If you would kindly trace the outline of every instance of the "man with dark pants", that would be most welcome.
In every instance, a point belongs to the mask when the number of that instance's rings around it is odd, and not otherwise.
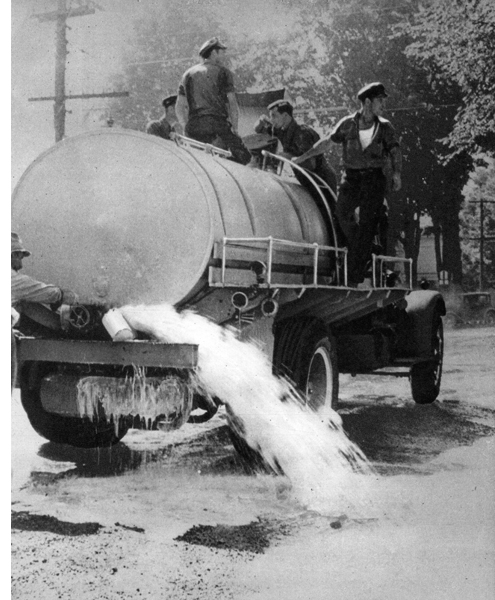
[[[147,126],[146,133],[170,140],[171,139],[171,135],[175,130],[175,124],[177,120],[175,109],[177,99],[177,95],[169,95],[162,101],[162,105],[165,110],[165,112],[159,120],[151,121]]]
[[[292,160],[298,164],[325,151],[332,142],[343,144],[343,164],[345,172],[339,192],[337,207],[337,216],[348,241],[348,273],[349,283],[356,284],[363,281],[371,253],[372,242],[381,219],[386,188],[386,179],[383,169],[390,156],[392,171],[393,190],[398,191],[401,187],[401,175],[402,159],[399,141],[392,124],[381,116],[387,95],[383,84],[375,82],[365,86],[359,91],[357,96],[361,103],[361,109],[339,121],[330,135],[316,143],[313,148],[300,157]]]
[[[224,66],[226,58],[226,46],[215,37],[203,44],[199,53],[202,59],[202,63],[192,67],[185,72],[179,85],[176,112],[181,127],[184,131],[186,136],[201,142],[215,145],[231,152],[233,160],[242,164],[248,164],[251,159],[251,154],[237,134],[238,119],[239,111],[235,93],[233,75],[231,71]]]

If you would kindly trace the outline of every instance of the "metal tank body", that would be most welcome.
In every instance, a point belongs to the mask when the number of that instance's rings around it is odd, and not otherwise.
[[[82,303],[115,306],[166,302],[177,306],[208,285],[207,268],[212,256],[213,244],[225,237],[258,237],[271,236],[292,241],[329,244],[328,235],[321,215],[309,193],[295,182],[198,151],[178,147],[175,143],[134,131],[104,129],[65,139],[38,157],[24,173],[13,193],[12,229],[18,232],[32,255],[25,263],[25,272],[41,280],[75,290]]]

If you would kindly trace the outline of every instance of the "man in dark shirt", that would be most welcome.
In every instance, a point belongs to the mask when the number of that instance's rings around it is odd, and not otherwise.
[[[383,206],[386,187],[386,179],[383,170],[390,158],[392,170],[393,191],[400,191],[402,159],[399,140],[391,123],[381,116],[387,95],[384,86],[379,81],[365,86],[356,94],[361,103],[361,109],[339,121],[329,136],[316,143],[313,148],[300,157],[292,160],[297,164],[321,154],[334,142],[343,144],[343,164],[345,172],[339,192],[337,207],[337,216],[348,241],[348,274],[350,284],[362,283],[370,257],[373,239],[376,233],[383,211]],[[359,209],[359,224],[356,219],[356,209]]]
[[[298,123],[293,117],[293,106],[286,100],[278,100],[268,105],[269,118],[263,115],[258,121],[255,126],[256,133],[268,133],[275,136],[280,140],[283,150],[280,155],[290,159],[300,156],[313,147],[320,137],[316,131],[307,125]],[[337,191],[337,180],[335,172],[322,154],[298,164],[305,169],[318,175],[326,182],[333,191]],[[306,185],[307,180],[294,169],[297,178]]]
[[[255,126],[256,133],[268,133],[277,137],[280,141],[283,150],[279,155],[289,159],[300,156],[313,147],[320,137],[316,131],[307,125],[298,123],[293,117],[293,106],[286,100],[278,100],[268,105],[269,117],[262,115]],[[335,172],[322,154],[299,163],[302,168],[321,177],[335,194],[337,189],[337,180]],[[294,175],[303,186],[307,188],[313,197],[325,220],[329,232],[333,230],[327,210],[320,195],[311,182],[295,168]],[[323,187],[319,186],[330,208],[332,215],[336,214],[335,200],[333,195]],[[338,243],[341,243],[343,236],[334,218],[337,231]]]
[[[237,134],[238,118],[239,111],[235,94],[233,75],[224,65],[226,58],[226,46],[215,37],[204,43],[199,52],[203,62],[192,67],[185,72],[179,85],[176,109],[177,116],[186,136],[201,142],[212,144],[231,151],[233,160],[242,164],[248,164],[251,159],[251,154]]]
[[[170,140],[171,138],[171,133],[175,131],[175,124],[177,120],[175,109],[177,99],[177,95],[170,95],[163,100],[162,102],[165,112],[159,120],[151,121],[147,126],[146,133]]]

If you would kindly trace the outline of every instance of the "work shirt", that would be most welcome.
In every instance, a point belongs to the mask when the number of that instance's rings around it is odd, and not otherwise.
[[[330,135],[332,142],[343,144],[343,165],[345,169],[357,169],[382,168],[386,166],[388,156],[392,148],[400,145],[395,130],[389,121],[381,117],[375,119],[374,131],[369,145],[364,150],[360,139],[359,126],[360,111],[345,117],[338,122]]]
[[[11,304],[14,305],[22,300],[30,302],[34,302],[46,304],[58,303],[62,297],[62,292],[60,288],[53,285],[40,282],[27,275],[22,274],[11,268]]]
[[[260,119],[254,128],[257,133],[268,133],[277,137],[281,143],[283,151],[294,157],[300,156],[313,147],[313,146],[320,138],[319,134],[313,129],[307,125],[297,123],[293,118],[289,125],[286,129],[278,128],[273,128],[273,125],[264,124]],[[300,166],[318,175],[328,183],[332,189],[336,190],[336,176],[333,170],[327,162],[323,155],[320,155],[303,162]]]
[[[159,120],[153,121],[148,124],[146,129],[146,133],[160,137],[164,139],[171,139],[171,134],[174,130],[173,126],[172,126],[164,116]]]
[[[178,94],[186,97],[188,108],[188,119],[192,120],[207,116],[225,120],[229,119],[227,94],[235,92],[234,81],[232,72],[223,66],[211,63],[207,59],[204,63],[193,66],[184,73],[178,89]]]

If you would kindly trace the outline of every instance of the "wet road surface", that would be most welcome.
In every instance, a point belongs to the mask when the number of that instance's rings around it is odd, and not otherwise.
[[[430,406],[417,406],[411,401],[408,382],[404,379],[341,376],[340,411],[348,436],[360,446],[377,471],[377,480],[370,493],[372,507],[357,515],[336,514],[323,516],[303,509],[291,495],[287,478],[249,472],[233,450],[222,411],[210,423],[188,426],[169,434],[131,430],[121,443],[108,450],[83,450],[46,442],[31,429],[15,392],[12,401],[13,598],[286,598],[331,598],[479,599],[495,597],[495,479],[494,475],[495,389],[495,331],[491,329],[469,329],[446,332],[446,354],[440,399]]]

